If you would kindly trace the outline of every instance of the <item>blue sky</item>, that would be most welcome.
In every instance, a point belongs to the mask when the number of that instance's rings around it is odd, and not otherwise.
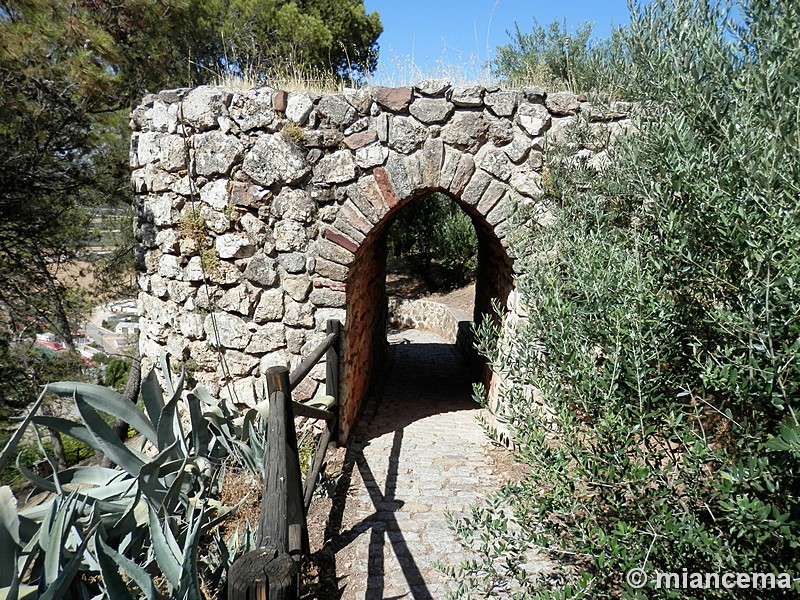
[[[469,79],[479,74],[484,64],[493,57],[495,46],[510,43],[509,32],[517,21],[523,31],[530,31],[534,15],[543,26],[555,20],[566,19],[567,27],[572,28],[588,21],[593,23],[595,37],[607,37],[612,25],[627,25],[629,12],[625,0],[364,0],[367,12],[379,11],[385,29],[378,41],[380,46],[379,67],[374,79],[378,83],[401,85],[414,82],[414,75],[454,75],[453,79],[459,79],[459,72]]]

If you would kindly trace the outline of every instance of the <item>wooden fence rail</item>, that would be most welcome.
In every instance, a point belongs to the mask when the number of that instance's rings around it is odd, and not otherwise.
[[[338,321],[331,320],[326,323],[326,339],[290,374],[286,367],[272,367],[267,372],[267,384],[269,407],[266,447],[264,459],[264,487],[257,535],[259,548],[243,555],[231,565],[228,578],[228,597],[232,600],[296,600],[299,596],[299,581],[300,561],[308,551],[308,536],[306,515],[328,446],[336,426],[339,400],[339,368],[341,325]],[[324,356],[326,360],[326,395],[333,398],[330,410],[322,409],[291,401],[291,392]],[[297,441],[294,423],[295,414],[312,418],[323,418],[325,424],[315,455],[303,485],[301,479]]]

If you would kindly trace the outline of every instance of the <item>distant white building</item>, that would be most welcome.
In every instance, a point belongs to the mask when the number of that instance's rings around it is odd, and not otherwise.
[[[140,330],[140,326],[138,322],[126,321],[120,321],[116,326],[114,331],[118,334],[128,334],[137,332]]]
[[[129,299],[108,304],[109,311],[116,313],[123,312],[135,312],[137,308],[137,303],[135,299]]]

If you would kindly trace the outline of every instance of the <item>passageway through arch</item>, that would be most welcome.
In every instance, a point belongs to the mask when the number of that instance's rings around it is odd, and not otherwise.
[[[380,366],[386,357],[388,314],[387,307],[388,299],[386,287],[387,265],[387,237],[391,226],[403,209],[428,197],[434,192],[440,192],[455,202],[469,216],[476,231],[478,246],[474,309],[471,316],[473,323],[493,315],[492,303],[494,299],[504,304],[513,286],[512,263],[505,248],[484,215],[474,206],[464,202],[444,188],[423,188],[392,208],[366,235],[349,267],[346,292],[346,319],[344,344],[343,383],[342,430],[339,438],[346,440],[361,404],[373,383],[373,375],[380,373]],[[489,372],[483,362],[474,359],[471,378],[488,384]],[[470,325],[462,323],[456,345],[467,351],[471,350]]]

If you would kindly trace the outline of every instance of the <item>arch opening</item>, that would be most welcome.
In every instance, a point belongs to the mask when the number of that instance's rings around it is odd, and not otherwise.
[[[495,318],[492,304],[495,299],[503,306],[513,288],[512,261],[493,228],[475,206],[463,201],[444,187],[419,190],[387,212],[367,234],[357,251],[349,268],[346,290],[346,323],[344,328],[343,395],[341,440],[345,441],[358,415],[359,409],[374,382],[372,378],[386,358],[389,297],[387,291],[388,236],[391,227],[403,210],[438,192],[452,201],[469,217],[477,237],[477,266],[475,270],[475,290],[471,321],[457,322],[457,335],[453,341],[460,352],[464,354],[471,366],[471,378],[488,386],[491,373],[485,362],[472,348],[472,324],[487,318]]]

